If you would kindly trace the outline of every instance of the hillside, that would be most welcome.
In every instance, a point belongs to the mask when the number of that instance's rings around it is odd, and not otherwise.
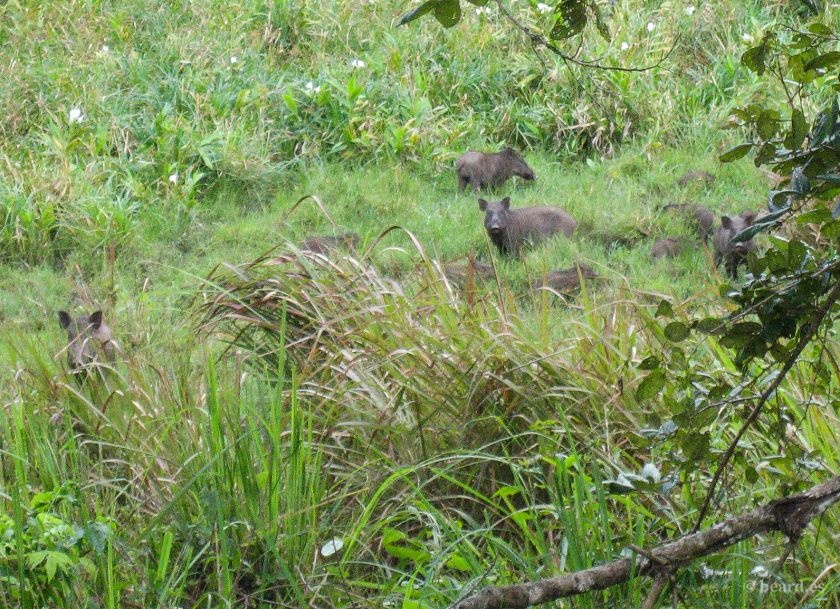
[[[549,576],[601,563],[691,529],[715,464],[744,419],[736,404],[719,407],[721,395],[753,388],[715,336],[675,345],[663,331],[663,323],[731,311],[726,275],[690,225],[664,206],[696,202],[719,216],[764,208],[772,177],[746,159],[723,165],[717,157],[746,135],[728,127],[732,109],[779,95],[739,60],[768,25],[804,19],[800,9],[781,2],[653,3],[630,0],[604,3],[612,40],[587,32],[581,55],[613,67],[662,66],[641,72],[571,69],[551,54],[539,53],[489,5],[465,5],[463,22],[447,31],[430,19],[395,28],[408,1],[67,1],[48,3],[12,1],[0,5],[0,101],[6,110],[0,117],[0,388],[0,605],[11,607],[446,607],[470,588]],[[713,508],[721,518],[836,474],[838,419],[830,393],[814,395],[813,372],[804,366],[781,384],[776,403],[779,424],[751,429]],[[679,607],[839,606],[835,513],[828,513],[777,575],[781,538],[761,537],[681,570]],[[453,162],[467,149],[518,148],[538,177],[532,184],[516,178],[485,199],[511,198],[514,208],[556,204],[578,220],[576,234],[531,248],[521,259],[500,257],[487,238],[475,193],[459,194]],[[68,371],[67,333],[58,322],[61,309],[76,315],[102,310],[119,353],[103,375],[80,384]],[[649,584],[638,580],[561,605],[571,607],[640,607]],[[530,288],[543,273],[583,262],[599,275],[568,295]],[[676,377],[702,365],[692,394],[674,388],[640,391],[659,357]],[[300,251],[305,237],[357,232],[358,249],[318,255]],[[472,257],[492,266],[492,277],[458,286],[443,271]],[[543,30],[553,17],[542,3],[508,0],[522,22]],[[650,247],[664,236],[678,239],[684,250],[674,258],[652,260]],[[715,178],[679,184],[681,175],[705,171]]]

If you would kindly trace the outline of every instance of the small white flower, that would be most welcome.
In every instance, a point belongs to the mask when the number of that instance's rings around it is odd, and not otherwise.
[[[106,54],[109,53],[110,50],[108,45],[102,45],[101,49],[102,53]]]
[[[749,34],[745,34],[741,37],[744,42],[752,44],[754,41],[754,37]]]
[[[238,57],[234,55],[230,57],[230,62],[232,65],[238,63]]]
[[[685,14],[689,16],[692,16],[696,10],[696,6],[692,5],[691,5],[685,8]]]
[[[630,48],[630,44],[627,42],[622,42],[620,46],[620,50],[623,51],[625,51],[629,49]]]
[[[661,479],[661,474],[659,468],[654,464],[650,463],[646,463],[641,471],[641,476],[657,484]]]
[[[653,32],[656,26],[654,22],[648,22],[646,28],[648,32]]]
[[[319,93],[321,89],[320,85],[316,86],[312,81],[308,81],[304,87],[305,94],[311,95]]]
[[[543,14],[550,12],[552,9],[552,7],[544,3],[539,3],[535,6],[539,12]]]
[[[351,66],[354,68],[362,68],[366,67],[366,65],[364,61],[360,59],[353,59],[351,62]]]
[[[177,183],[179,179],[179,174],[177,171],[172,174],[168,177],[169,182],[174,183],[172,184],[177,184]]]
[[[477,15],[480,15],[485,14],[490,15],[492,12],[492,7],[488,6],[478,6],[480,7],[476,7],[475,11]]]
[[[73,107],[69,112],[69,123],[81,123],[84,119],[84,115],[81,109],[77,107]]]
[[[331,556],[336,553],[342,549],[344,544],[343,539],[338,537],[334,537],[334,538],[325,543],[321,548],[321,554],[324,558]]]

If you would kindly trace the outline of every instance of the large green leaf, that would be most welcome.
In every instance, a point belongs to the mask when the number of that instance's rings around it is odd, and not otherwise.
[[[558,17],[550,33],[551,38],[557,40],[561,40],[569,38],[577,34],[585,27],[587,20],[586,4],[585,0],[560,0],[554,9],[558,13]]]
[[[719,156],[719,162],[731,162],[739,159],[745,156],[752,148],[754,144],[748,143],[734,146]]]
[[[434,10],[435,6],[438,2],[438,0],[429,0],[425,2],[402,16],[396,26],[404,25],[413,21]]]

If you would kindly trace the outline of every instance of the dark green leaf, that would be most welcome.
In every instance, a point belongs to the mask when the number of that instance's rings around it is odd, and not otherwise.
[[[811,23],[807,28],[811,33],[822,36],[829,36],[833,35],[833,31],[827,26],[821,23]]]
[[[434,17],[445,27],[451,27],[457,24],[461,17],[461,10],[459,0],[439,0],[438,4],[435,7]]]
[[[759,333],[762,328],[761,324],[754,322],[741,322],[731,327],[727,332],[727,336],[753,336]]]
[[[755,484],[758,480],[758,474],[754,467],[749,467],[744,470],[745,479],[751,484]]]
[[[840,201],[838,201],[835,205],[835,206],[831,213],[831,217],[836,220],[840,215]]]
[[[805,70],[814,70],[831,68],[840,63],[840,51],[832,51],[819,56],[805,64]]]
[[[680,322],[671,322],[665,327],[664,332],[665,336],[672,342],[680,342],[688,338],[690,332],[686,325]]]
[[[655,313],[655,317],[673,317],[674,313],[672,306],[667,300],[662,300],[659,304]]]
[[[650,356],[641,361],[637,368],[644,370],[653,370],[659,368],[660,364],[660,359],[654,356]]]
[[[489,0],[467,0],[472,4],[478,6],[482,6],[486,5]]]
[[[836,218],[833,213],[824,208],[822,208],[803,213],[795,219],[798,224],[814,223],[812,224],[821,224],[830,221],[832,217]],[[840,205],[839,201],[838,205]]]
[[[591,9],[595,19],[596,27],[601,36],[605,41],[610,42],[611,38],[611,34],[608,26],[596,1],[593,1],[589,3],[590,10]]]
[[[585,26],[587,22],[586,7],[584,0],[560,0],[556,6],[555,10],[559,15],[550,33],[551,38],[557,40],[561,40],[569,38],[580,32]]]
[[[741,60],[742,65],[761,75],[765,72],[771,41],[775,38],[769,31],[758,45],[749,49],[742,55]]]
[[[767,140],[771,139],[775,135],[778,130],[779,124],[779,113],[773,110],[764,110],[761,113],[756,123],[756,127],[759,135],[762,139]]]
[[[650,373],[640,384],[636,390],[635,395],[637,400],[642,401],[650,399],[654,397],[664,388],[666,380],[665,373],[660,368]]]
[[[791,117],[791,129],[785,140],[785,146],[792,150],[798,150],[804,141],[808,130],[805,115],[800,109],[793,109]]]
[[[722,320],[715,318],[705,318],[698,321],[694,326],[696,330],[708,334],[720,334],[724,328],[724,323]]]
[[[835,220],[823,226],[820,231],[822,235],[828,238],[832,238],[840,236],[840,221]]]
[[[731,148],[719,156],[719,162],[731,162],[739,159],[745,156],[752,148],[754,144],[749,143],[737,145]]]
[[[815,120],[812,131],[812,141],[815,146],[823,143],[833,134],[837,120],[839,108],[836,97],[830,107],[819,114]]]
[[[429,0],[402,16],[396,26],[404,25],[419,18],[420,17],[432,11],[439,2],[439,0]]]
[[[776,153],[776,146],[770,142],[765,142],[760,148],[756,154],[754,159],[754,163],[756,167],[760,166],[774,160]]]

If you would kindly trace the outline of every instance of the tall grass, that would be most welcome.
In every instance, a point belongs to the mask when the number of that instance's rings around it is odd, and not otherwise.
[[[687,530],[713,463],[741,422],[739,408],[713,409],[707,389],[738,386],[740,375],[714,338],[680,351],[665,340],[654,307],[667,298],[677,310],[720,312],[719,281],[702,246],[672,261],[650,262],[649,245],[661,235],[687,235],[687,227],[657,210],[668,202],[693,200],[719,212],[755,207],[765,198],[766,181],[745,165],[719,167],[712,157],[733,135],[718,130],[732,107],[769,94],[739,66],[743,37],[792,11],[781,3],[733,2],[652,6],[627,0],[611,5],[612,41],[588,40],[584,52],[609,64],[647,65],[680,40],[664,69],[639,74],[568,71],[549,55],[542,64],[522,37],[490,12],[468,11],[461,26],[444,32],[432,22],[395,30],[404,2],[129,2],[4,3],[0,8],[0,97],[6,110],[0,117],[0,346],[0,605],[14,607],[446,606],[474,586],[547,576],[595,564]],[[839,605],[831,512],[782,569],[777,563],[784,550],[768,539],[752,541],[680,572],[679,588],[684,606]],[[811,391],[817,371],[804,364],[785,380],[776,405],[786,429],[756,428],[716,507],[722,514],[783,493],[779,472],[804,484],[836,470],[837,418],[829,390]],[[516,206],[553,202],[581,221],[575,240],[556,240],[514,262],[496,258],[488,246],[474,199],[456,193],[450,162],[465,147],[523,146],[540,179],[529,189],[508,185]],[[83,385],[64,371],[56,310],[103,308],[122,350],[117,362]],[[704,365],[692,391],[639,401],[634,392],[646,373],[638,364],[656,352],[680,375],[680,354]],[[602,276],[563,298],[527,288],[541,272],[585,260]],[[325,256],[302,252],[294,244],[308,234],[359,231],[362,250]],[[458,286],[445,275],[445,265],[469,255],[494,264],[494,279]],[[573,606],[638,606],[647,587],[635,580],[616,590],[583,596]],[[717,182],[675,190],[676,177],[688,168],[713,171]],[[757,565],[798,588],[751,589]],[[511,2],[519,17],[538,27],[550,19],[531,2]],[[703,427],[681,444],[680,417],[703,416]]]

